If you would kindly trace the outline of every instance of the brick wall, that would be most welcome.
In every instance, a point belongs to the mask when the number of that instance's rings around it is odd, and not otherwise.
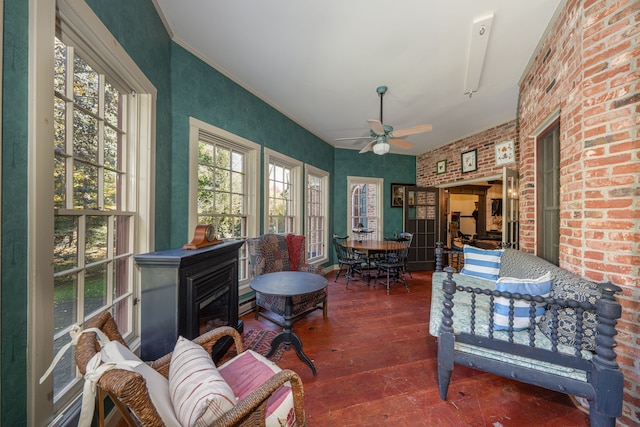
[[[417,186],[432,186],[464,179],[472,179],[501,173],[503,166],[496,166],[494,144],[509,140],[514,140],[516,145],[516,153],[518,152],[517,141],[517,120],[509,122],[462,139],[429,152],[418,157],[417,164]],[[473,172],[461,173],[461,154],[477,148],[478,169]],[[441,160],[446,160],[446,174],[436,174],[436,163]],[[517,170],[517,162],[507,166]]]
[[[520,141],[521,171],[521,218],[521,248],[534,252],[535,244],[535,175],[535,139],[530,137],[550,113],[559,108],[561,152],[561,193],[560,266],[596,281],[610,281],[622,287],[624,292],[617,297],[623,306],[622,320],[617,324],[617,358],[625,377],[625,392],[623,414],[617,424],[627,426],[640,425],[640,283],[639,227],[640,209],[640,142],[638,138],[638,114],[640,107],[640,53],[639,40],[640,2],[632,0],[610,1],[569,1],[543,43],[521,85],[519,111]]]
[[[617,327],[617,360],[625,377],[623,415],[617,420],[620,426],[640,426],[640,204],[640,142],[638,132],[640,105],[640,0],[568,0],[534,57],[521,82],[517,125],[511,121],[504,126],[513,130],[516,139],[520,177],[520,242],[522,251],[536,252],[536,173],[535,169],[536,143],[535,137],[553,114],[559,111],[560,133],[561,198],[560,203],[560,266],[596,281],[609,281],[622,287],[624,291],[616,297],[624,309]],[[418,159],[418,183],[426,186],[497,173],[490,161],[473,174],[460,174],[460,152],[477,147],[487,159],[493,159],[491,135],[501,127],[496,127],[425,154]],[[452,167],[445,175],[435,175],[435,163],[442,158],[451,159]]]

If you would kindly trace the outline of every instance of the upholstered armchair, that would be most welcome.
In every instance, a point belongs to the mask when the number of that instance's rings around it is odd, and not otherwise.
[[[249,253],[249,262],[250,274],[252,278],[267,273],[283,271],[301,271],[321,274],[322,266],[305,263],[305,236],[290,234],[285,235],[277,234],[264,234],[264,235],[246,240]],[[293,297],[293,321],[294,321],[317,309],[323,309],[323,316],[327,318],[327,292],[326,288],[319,291]],[[256,317],[261,316],[281,326],[285,307],[285,297],[267,295],[256,292]],[[276,317],[263,313],[261,309],[266,310],[276,315]]]

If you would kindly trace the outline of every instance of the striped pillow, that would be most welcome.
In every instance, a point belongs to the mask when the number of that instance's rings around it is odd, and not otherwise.
[[[210,425],[221,416],[235,406],[236,398],[230,387],[219,373],[210,356],[202,347],[180,336],[173,351],[169,371],[169,391],[175,413],[182,426]]]
[[[550,295],[551,287],[550,271],[536,279],[522,279],[503,277],[499,278],[496,283],[495,290],[500,291],[506,291],[512,293],[526,294],[534,296],[539,295],[546,298]],[[529,328],[531,326],[530,321],[530,302],[523,300],[514,300],[514,307],[513,330],[517,331]],[[494,330],[509,330],[509,306],[510,302],[509,298],[499,297],[495,299],[494,324]],[[535,323],[537,324],[545,311],[547,303],[536,303],[535,312]]]
[[[495,281],[498,279],[499,274],[501,257],[504,251],[503,249],[495,250],[486,250],[471,246],[465,244],[463,249],[464,259],[464,266],[460,273],[465,275],[474,276]]]

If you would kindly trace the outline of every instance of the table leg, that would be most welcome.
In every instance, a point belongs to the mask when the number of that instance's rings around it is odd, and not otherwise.
[[[292,324],[293,326],[292,315],[292,297],[287,295],[285,303],[285,311],[283,327],[283,331],[276,335],[272,341],[270,351],[264,356],[268,358],[274,353],[282,342],[287,350],[292,343],[299,358],[305,362],[311,369],[314,376],[317,375],[316,369],[312,361],[306,356],[302,350],[302,344],[300,339],[293,331]]]

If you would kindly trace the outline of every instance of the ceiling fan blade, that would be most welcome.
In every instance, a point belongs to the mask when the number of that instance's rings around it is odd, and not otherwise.
[[[372,141],[359,151],[359,153],[365,153],[372,150],[373,146],[375,145],[377,141],[375,140]]]
[[[393,138],[388,138],[387,141],[391,144],[396,146],[400,148],[407,149],[413,147],[414,144],[408,141],[401,139],[395,138],[391,137]]]
[[[385,135],[385,131],[381,121],[374,119],[369,119],[368,121],[369,125],[374,132],[378,135]]]
[[[393,131],[392,133],[393,137],[402,137],[415,134],[421,133],[428,132],[432,130],[432,124],[421,124],[423,125],[418,125]]]
[[[360,137],[354,137],[338,138],[334,140],[336,141],[342,141],[353,140],[368,139],[372,137],[370,136],[364,136]]]

